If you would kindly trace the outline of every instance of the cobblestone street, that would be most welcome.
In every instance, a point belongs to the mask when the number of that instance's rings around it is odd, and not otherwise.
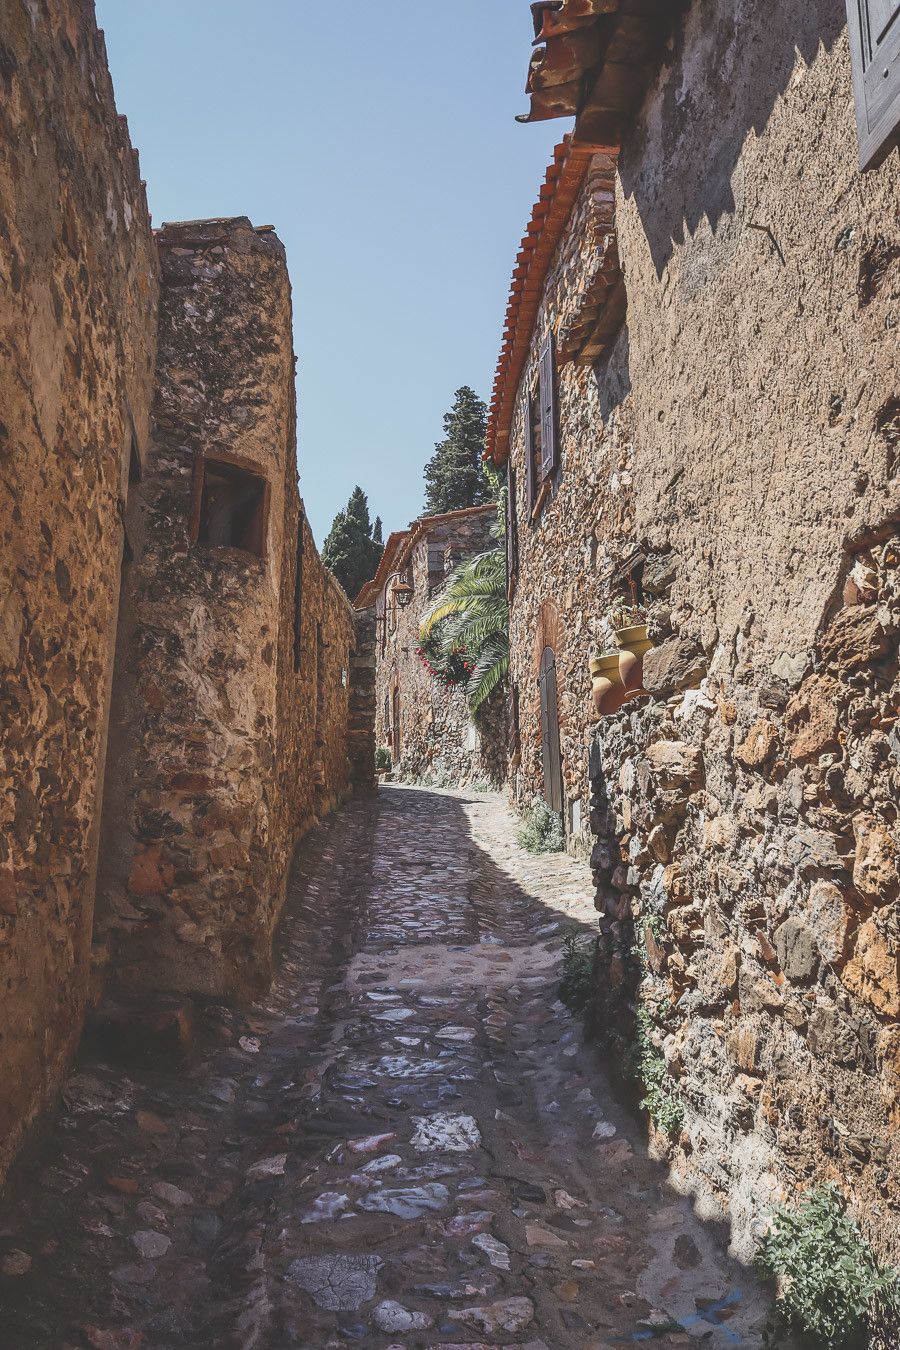
[[[201,1050],[182,1072],[130,1071],[83,1055],[68,1083],[62,1113],[19,1161],[0,1209],[0,1340],[1,1350],[174,1350],[178,1347],[390,1347],[459,1346],[602,1347],[645,1341],[662,1346],[756,1347],[766,1308],[749,1275],[724,1255],[721,1230],[697,1218],[644,1150],[642,1127],[612,1101],[597,1054],[582,1044],[580,1027],[557,999],[563,935],[574,925],[595,930],[588,868],[564,855],[530,856],[515,843],[516,821],[498,797],[389,787],[372,803],[353,803],[306,841],[292,881],[277,977],[269,996],[245,1013],[214,1005],[202,1013]]]

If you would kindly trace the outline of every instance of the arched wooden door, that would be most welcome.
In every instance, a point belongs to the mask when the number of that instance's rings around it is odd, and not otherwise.
[[[563,797],[555,656],[551,647],[545,647],[541,656],[539,680],[541,717],[541,734],[544,789],[544,799],[551,810],[561,816],[563,811]]]
[[[399,687],[394,687],[392,699],[393,704],[392,711],[392,758],[395,765],[399,762],[401,751],[400,708],[400,694]]]

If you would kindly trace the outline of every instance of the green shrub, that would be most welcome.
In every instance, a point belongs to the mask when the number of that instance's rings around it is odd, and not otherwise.
[[[519,844],[529,852],[537,854],[561,851],[565,845],[560,817],[550,810],[544,802],[538,801],[531,806],[526,815],[524,824],[517,836]]]
[[[900,1316],[900,1271],[880,1266],[854,1221],[847,1215],[843,1198],[832,1184],[809,1192],[796,1204],[777,1208],[772,1217],[772,1225],[756,1257],[760,1270],[776,1283],[777,1292],[774,1319],[769,1331],[769,1345],[779,1346],[784,1335],[794,1335],[804,1350],[863,1350],[875,1344],[896,1345]]]
[[[634,1038],[626,1060],[626,1071],[644,1092],[639,1105],[647,1112],[655,1126],[672,1137],[681,1130],[683,1123],[683,1108],[678,1100],[668,1089],[669,1079],[663,1055],[653,1043],[650,1034],[653,1021],[645,1008],[640,1008],[636,1013]]]
[[[392,760],[390,752],[386,746],[379,746],[375,748],[374,757],[374,763],[376,772],[383,771],[390,771],[392,764]]]
[[[591,1010],[595,996],[594,973],[594,963],[597,941],[595,937],[586,940],[578,929],[572,929],[563,940],[563,975],[559,990],[562,1001],[575,1013],[587,1016]]]

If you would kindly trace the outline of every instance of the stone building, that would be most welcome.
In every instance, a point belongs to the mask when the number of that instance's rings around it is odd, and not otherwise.
[[[318,559],[298,496],[290,287],[284,250],[274,231],[241,218],[166,225],[157,233],[161,270],[160,324],[151,454],[142,480],[134,489],[133,561],[127,568],[115,695],[97,929],[108,941],[117,987],[183,990],[214,995],[249,995],[268,984],[272,931],[283,901],[289,860],[301,829],[349,793],[347,726],[353,619],[346,596]]]
[[[114,105],[104,46],[86,3],[29,5],[4,2],[0,64],[0,132],[4,148],[0,178],[0,480],[3,496],[0,531],[0,722],[3,781],[0,812],[0,1176],[19,1142],[22,1129],[58,1085],[78,1038],[89,981],[99,818],[124,534],[123,520],[132,484],[147,453],[156,332],[158,264],[135,150]]]
[[[292,850],[303,828],[353,790],[372,789],[372,639],[318,559],[296,483],[290,293],[283,248],[270,228],[254,230],[245,218],[167,226],[154,237],[134,151],[116,107],[91,0],[4,1],[0,53],[0,125],[5,149],[0,174],[0,389],[0,483],[6,504],[0,538],[0,699],[3,708],[0,857],[0,1178],[30,1122],[56,1091],[75,1050],[85,1014],[104,991],[242,996],[264,987]]]
[[[519,804],[543,794],[564,815],[570,848],[591,843],[600,922],[597,1019],[614,1068],[641,1057],[658,1072],[650,1109],[673,1176],[711,1211],[728,1214],[738,1250],[751,1250],[756,1219],[776,1200],[818,1180],[836,1179],[882,1252],[900,1253],[900,1107],[897,657],[900,619],[897,450],[900,431],[898,165],[882,110],[867,106],[872,49],[861,50],[841,0],[778,7],[696,0],[672,26],[643,7],[565,2],[534,6],[537,43],[529,71],[530,118],[575,115],[574,129],[557,150],[518,256],[490,417],[488,448],[510,477],[511,715],[519,746],[509,781]],[[590,656],[612,648],[615,610],[626,604],[646,613],[652,643],[633,697],[600,719],[591,702]],[[857,144],[852,67],[863,137]]]
[[[405,530],[390,534],[374,578],[364,586],[355,602],[357,610],[370,610],[374,615],[376,666],[375,693],[375,743],[388,749],[395,772],[402,776],[448,784],[482,780],[498,783],[506,776],[502,701],[492,698],[473,723],[467,708],[464,682],[448,685],[430,673],[420,649],[419,625],[455,565],[496,545],[497,506],[493,503],[421,518]]]

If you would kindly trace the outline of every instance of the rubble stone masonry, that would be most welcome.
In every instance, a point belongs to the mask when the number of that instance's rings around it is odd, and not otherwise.
[[[157,264],[143,187],[124,121],[116,113],[102,39],[88,2],[55,0],[38,6],[7,0],[0,7],[0,486],[0,776],[0,1177],[26,1125],[57,1085],[78,1038],[89,977],[98,823],[128,480],[146,453],[156,326]]]
[[[98,934],[107,941],[117,987],[127,990],[164,988],[211,995],[250,995],[269,982],[272,931],[284,897],[288,863],[300,830],[347,794],[350,780],[347,741],[350,655],[354,644],[353,617],[346,597],[319,560],[297,493],[290,287],[283,248],[275,233],[240,218],[167,225],[158,234],[162,271],[159,346],[152,447],[135,520],[135,562],[129,570],[113,723],[117,747],[108,782]]]
[[[837,1180],[880,1251],[900,1256],[900,1106],[897,656],[900,625],[898,450],[900,431],[898,156],[866,175],[858,172],[845,7],[837,0],[778,8],[703,0],[692,5],[619,158],[613,222],[627,289],[627,322],[593,368],[572,362],[564,341],[596,267],[587,252],[611,162],[598,154],[548,274],[510,449],[519,487],[519,574],[511,612],[513,684],[518,688],[521,760],[512,788],[520,804],[543,790],[536,663],[547,644],[556,651],[560,730],[570,846],[584,848],[583,825],[590,820],[601,932],[598,1021],[613,1068],[624,1070],[638,1038],[665,1064],[664,1090],[681,1124],[654,1133],[677,1178],[708,1210],[728,1213],[738,1251],[751,1252],[758,1219],[776,1201],[817,1180]],[[524,505],[524,400],[546,331],[557,333],[560,470],[533,526]],[[644,659],[644,693],[599,722],[590,702],[589,655],[611,646],[610,608],[632,597],[647,606],[654,649]]]

